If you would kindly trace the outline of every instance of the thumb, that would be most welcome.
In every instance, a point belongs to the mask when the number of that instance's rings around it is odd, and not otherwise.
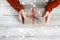
[[[43,17],[47,17],[49,14],[48,10]]]
[[[26,13],[23,9],[22,11],[21,9],[20,14],[22,14],[24,18],[27,18],[25,14]]]

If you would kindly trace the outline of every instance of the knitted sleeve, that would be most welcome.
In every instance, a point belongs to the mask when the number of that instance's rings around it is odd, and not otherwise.
[[[53,0],[55,1],[50,0],[46,6],[45,5],[45,10],[50,12],[60,4],[60,0]]]
[[[7,1],[15,10],[19,12],[21,9],[24,9],[23,5],[18,1],[20,0],[7,0]]]

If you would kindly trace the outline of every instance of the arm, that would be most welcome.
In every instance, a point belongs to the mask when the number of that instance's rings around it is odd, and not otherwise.
[[[23,5],[18,1],[20,0],[7,0],[7,1],[15,10],[19,12],[20,10],[24,9]]]
[[[19,18],[23,24],[24,22],[24,16],[25,16],[23,12],[24,10],[22,9],[24,9],[23,5],[18,1],[20,0],[7,0],[8,3],[19,13]]]
[[[45,11],[43,15],[42,15],[45,19],[45,23],[48,23],[50,18],[50,12],[60,4],[60,0],[50,0],[45,7]]]
[[[55,1],[50,0],[46,6],[45,5],[45,10],[49,12],[50,12],[60,4],[60,0],[53,0]]]

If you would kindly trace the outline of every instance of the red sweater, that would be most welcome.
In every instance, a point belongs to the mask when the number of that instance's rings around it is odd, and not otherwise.
[[[15,10],[19,12],[21,9],[24,9],[23,5],[18,1],[20,0],[7,0],[8,2]],[[53,9],[59,5],[60,4],[60,0],[53,0],[55,1],[50,0],[45,7],[45,10],[51,12],[52,10]]]
[[[52,10],[53,9],[57,7],[60,3],[60,0],[53,0],[55,1],[50,0],[46,6],[45,5],[45,10],[51,12]]]
[[[20,0],[7,0],[10,5],[17,11],[19,12],[21,9],[24,9],[23,5],[18,1]]]

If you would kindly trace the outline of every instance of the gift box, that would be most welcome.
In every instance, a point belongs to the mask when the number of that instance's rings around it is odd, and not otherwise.
[[[25,10],[25,14],[27,18],[27,19],[24,20],[24,24],[39,24],[44,22],[44,19],[41,17],[45,10],[45,8],[35,8],[35,12],[36,12],[34,16],[32,13],[32,9],[25,9],[24,12]],[[33,16],[35,17],[32,17]]]

